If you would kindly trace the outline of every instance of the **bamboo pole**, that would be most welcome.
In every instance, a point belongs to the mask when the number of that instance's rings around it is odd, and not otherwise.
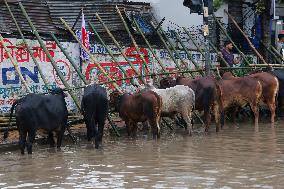
[[[149,49],[157,61],[160,66],[165,73],[166,71],[166,69],[162,63],[160,59],[156,54],[151,46],[149,42],[143,33],[137,22],[135,18],[133,20],[136,27],[138,31],[139,32],[146,43]]]
[[[240,31],[247,41],[251,48],[254,52],[260,59],[264,64],[268,64],[267,63],[262,56],[255,48],[254,46],[248,38],[247,36],[242,30],[236,22],[234,18],[224,9],[224,11],[229,17],[232,21],[233,23],[239,31]]]
[[[117,5],[116,6],[116,10],[119,16],[122,21],[125,28],[134,46],[137,52],[137,53],[140,57],[140,58],[145,66],[145,67],[148,71],[150,74],[151,72],[146,61],[144,57],[140,52],[140,50],[133,36],[130,31],[128,26],[123,17]]]
[[[44,52],[45,52],[57,74],[65,87],[68,89],[70,88],[69,84],[65,81],[63,76],[59,69],[58,68],[55,61],[54,60],[50,54],[42,40],[33,24],[30,19],[21,2],[19,2],[19,5],[23,14],[27,20],[31,28]],[[80,106],[79,101],[76,96],[77,95],[74,95],[72,91],[68,90],[68,91],[70,95],[74,101],[76,106],[80,109]]]
[[[118,62],[119,62],[116,57],[115,57],[113,53],[110,49],[105,43],[102,39],[99,34],[96,30],[94,26],[91,22],[88,22],[95,35],[96,35],[102,45],[104,46],[114,62],[118,64],[117,65],[119,68],[123,73],[126,77],[131,77],[128,74]],[[135,86],[135,83],[134,85],[133,80],[130,80],[133,86]]]
[[[98,13],[95,14],[97,18],[104,28],[115,44],[120,51],[120,52],[125,59],[128,63],[128,65],[132,68],[136,75],[141,76],[139,77],[140,79],[143,83],[144,84],[146,84],[145,80],[143,79],[143,75],[142,77],[138,71],[137,71],[132,63],[133,62],[130,62],[128,58],[124,52],[123,51],[120,45],[109,30],[108,28],[102,20]]]
[[[184,27],[183,28],[183,29],[189,38],[197,49],[199,53],[203,56],[204,59],[205,57],[205,55],[201,48],[198,46],[192,37],[188,30]]]
[[[71,29],[63,18],[60,18],[61,21],[64,25],[66,29],[70,32],[73,37],[85,51],[90,57],[91,59],[96,65],[99,69],[109,80],[109,81],[113,81],[111,83],[115,89],[119,91],[121,94],[122,92],[118,86],[112,78],[111,80],[111,78],[102,67],[99,63],[98,64],[94,57],[90,52],[82,43],[77,37],[73,31]]]
[[[220,28],[221,30],[232,43],[233,45],[239,53],[246,63],[247,64],[249,65],[250,64],[248,60],[246,58],[242,51],[238,48],[234,42],[225,30],[223,26],[221,25],[220,21],[216,18],[214,14],[213,13],[213,17],[216,22]]]
[[[284,62],[284,57],[279,53],[275,47],[271,45],[270,48],[271,46],[271,48],[275,53],[283,62],[282,65]]]
[[[81,72],[79,68],[77,66],[73,60],[62,46],[54,34],[51,34],[51,36],[54,40],[63,53],[69,61],[71,65],[72,65],[74,69],[77,73],[78,75],[84,83],[85,85],[89,84],[89,83]]]
[[[181,40],[181,39],[177,33],[175,32],[176,37],[178,42],[180,43],[183,48],[183,49],[186,53],[189,58],[194,65],[195,67],[195,69],[200,69],[197,62],[192,58],[192,54],[189,52],[184,44]],[[203,76],[204,76],[204,73],[202,72],[199,73]]]
[[[1,34],[0,35],[0,41],[2,44],[10,60],[15,68],[16,71],[19,76],[20,79],[22,83],[26,89],[26,90],[28,93],[32,93],[25,80],[23,77],[23,75],[22,75],[17,63],[13,57],[11,55],[8,49],[4,43],[4,40]]]
[[[174,52],[178,57],[181,61],[182,63],[185,67],[186,68],[188,68],[188,64],[182,59],[179,53],[174,46],[174,45],[167,36],[163,29],[158,28],[157,31],[161,31],[161,34],[165,37],[169,44],[171,49],[173,49]],[[156,21],[157,24],[157,20],[152,14],[152,18]],[[152,23],[153,27],[154,27],[154,26]]]
[[[265,44],[263,44],[262,40],[261,42],[262,46],[271,54],[269,55],[272,55],[274,59],[275,59],[277,63],[282,64],[281,60],[277,59],[279,58],[273,53],[275,52],[272,52],[272,50],[268,48]]]
[[[33,53],[31,49],[30,49],[26,40],[16,20],[13,13],[12,12],[10,8],[8,2],[7,4],[7,0],[4,0],[6,6],[12,18],[14,23],[15,23],[17,29],[23,41],[26,46],[29,53],[32,58],[33,61],[38,68],[39,72],[40,75],[46,87],[48,88],[48,82],[43,73],[38,62],[33,55]]]

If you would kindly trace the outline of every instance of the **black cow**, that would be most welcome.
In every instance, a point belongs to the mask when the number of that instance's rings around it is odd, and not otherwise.
[[[23,153],[24,155],[25,147],[27,147],[28,154],[32,154],[32,144],[35,138],[36,132],[39,129],[43,129],[49,133],[49,138],[51,141],[51,146],[54,146],[53,132],[56,132],[57,138],[57,145],[58,149],[61,146],[62,140],[65,130],[67,126],[68,113],[65,100],[66,95],[61,88],[57,88],[52,90],[50,95],[38,94],[29,94],[22,98],[15,101],[11,108],[10,119],[9,123],[12,117],[13,111],[15,108],[16,123],[19,133],[19,143],[22,155]],[[8,136],[8,130],[4,134],[5,140]],[[28,140],[26,139],[28,135]]]
[[[90,141],[93,136],[95,139],[95,148],[99,148],[99,143],[102,142],[103,133],[105,121],[108,114],[108,102],[106,89],[96,84],[91,85],[85,88],[84,93],[81,104],[82,113],[84,117],[85,122],[87,129],[87,137],[89,141]],[[97,127],[98,124],[98,129]]]

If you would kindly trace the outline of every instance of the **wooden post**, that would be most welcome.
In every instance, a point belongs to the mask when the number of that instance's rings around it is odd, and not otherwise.
[[[63,18],[60,18],[61,21],[64,25],[66,29],[70,32],[73,37],[85,51],[90,57],[91,59],[96,65],[99,69],[109,80],[113,86],[117,90],[121,93],[122,93],[122,92],[118,86],[112,78],[111,80],[111,78],[102,67],[95,59],[93,55],[90,52],[82,43],[77,37],[73,31],[71,29]]]
[[[69,85],[64,79],[64,78],[62,74],[58,68],[55,61],[54,60],[50,54],[42,40],[37,31],[26,12],[24,7],[23,6],[21,2],[19,2],[19,5],[23,14],[27,20],[29,24],[39,43],[43,50],[44,51],[51,62],[52,65],[56,72],[63,84],[66,88],[68,91],[70,95],[74,101],[78,109],[80,109],[80,105],[79,100],[78,100],[76,95],[74,95],[72,91],[69,90],[70,86]]]
[[[143,39],[144,39],[149,49],[157,61],[160,66],[165,73],[166,71],[166,69],[162,63],[160,59],[155,53],[149,42],[143,33],[137,22],[135,18],[134,17],[134,22],[136,27],[138,31],[141,35]]]
[[[22,83],[26,89],[28,93],[32,93],[25,80],[22,75],[17,63],[13,57],[11,55],[8,49],[4,43],[4,40],[1,34],[0,35],[0,41],[2,44],[10,60],[15,68],[16,71],[19,76],[20,79]]]
[[[247,64],[249,65],[250,64],[248,60],[246,58],[242,51],[238,48],[234,42],[225,30],[223,26],[221,25],[220,21],[216,18],[214,14],[213,13],[213,17],[216,22],[220,28],[222,32],[223,32],[233,45],[239,53],[246,63]]]
[[[145,80],[143,78],[140,73],[136,70],[132,63],[130,62],[128,58],[125,54],[123,50],[117,41],[107,27],[100,17],[98,13],[95,14],[97,18],[104,28],[115,44],[120,51],[120,52],[125,59],[128,63],[130,66],[134,71],[136,75],[141,76],[139,77],[143,83],[144,84],[146,84]]]
[[[239,31],[240,31],[247,41],[251,48],[254,52],[260,59],[264,64],[268,64],[267,63],[262,56],[255,48],[254,46],[248,38],[247,36],[242,30],[236,22],[234,18],[224,9],[224,11],[229,17],[232,21],[233,23]]]
[[[40,75],[46,87],[48,88],[48,82],[43,73],[39,65],[39,64],[33,55],[32,51],[29,47],[27,41],[26,41],[22,32],[14,16],[14,15],[11,10],[7,2],[7,0],[4,0],[6,6],[12,18],[14,23],[15,23],[17,29],[23,41],[26,46],[29,53],[32,58],[33,61],[38,68],[39,72]]]
[[[140,57],[140,58],[144,64],[145,66],[145,67],[150,74],[151,72],[144,57],[140,52],[140,50],[135,40],[128,27],[127,24],[124,19],[118,7],[117,6],[116,4],[116,10],[119,16],[122,21],[125,28],[134,46],[137,52],[137,53]]]
[[[77,73],[78,75],[84,83],[85,85],[89,84],[89,83],[81,72],[80,70],[72,59],[66,51],[62,46],[58,40],[53,33],[52,35],[51,33],[51,36],[54,40],[63,53],[69,61]]]

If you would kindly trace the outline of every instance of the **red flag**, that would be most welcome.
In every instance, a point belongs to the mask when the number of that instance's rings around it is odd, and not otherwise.
[[[82,12],[82,16],[81,31],[81,41],[84,46],[89,50],[90,45],[89,42],[89,34],[87,30],[86,31],[86,27],[84,15],[83,10]],[[84,49],[81,49],[81,56],[82,60],[88,60],[89,58],[88,54],[86,53]]]

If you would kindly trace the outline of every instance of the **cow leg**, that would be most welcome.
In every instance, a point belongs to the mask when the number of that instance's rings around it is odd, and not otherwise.
[[[95,148],[98,149],[99,145],[99,135],[97,127],[98,123],[98,121],[94,121],[93,130],[93,135],[95,139]]]
[[[131,126],[131,121],[127,120],[128,121],[125,121],[127,133],[129,137],[131,134],[131,128],[132,124]]]
[[[98,138],[100,143],[102,143],[102,140],[104,132],[105,118],[106,117],[103,117],[99,119],[98,124]]]
[[[132,137],[136,138],[137,136],[137,123],[132,123],[131,128]]]
[[[50,144],[50,147],[55,147],[55,144],[53,132],[52,131],[48,133],[48,140]]]
[[[182,115],[183,120],[187,123],[186,124],[185,129],[187,133],[191,136],[192,132],[191,117],[191,111],[184,111],[181,113]]]
[[[206,121],[205,126],[205,132],[208,132],[209,130],[209,126],[211,118],[210,111],[208,107],[208,110],[205,110],[204,113]]]
[[[275,109],[276,111],[275,101],[274,103],[272,102],[268,102],[267,104],[269,108],[271,115],[271,124],[274,124],[275,120]]]
[[[32,145],[34,141],[36,132],[34,129],[30,129],[32,130],[29,130],[28,135],[28,141],[26,145],[27,145],[27,148],[28,154],[32,154]]]
[[[21,152],[21,154],[24,154],[26,143],[27,131],[25,130],[20,130],[19,133],[19,144]]]
[[[219,107],[215,105],[214,109],[213,112],[214,110],[214,115],[216,127],[216,132],[219,132],[220,128],[220,118],[221,120],[220,116],[220,112]]]
[[[255,126],[258,126],[259,114],[259,109],[258,104],[254,104],[250,103],[250,106],[254,114],[255,119],[254,122]]]
[[[63,138],[65,130],[67,126],[67,122],[66,120],[66,125],[61,126],[61,129],[58,131],[57,131],[56,135],[57,133],[57,148],[60,148],[62,143]]]

